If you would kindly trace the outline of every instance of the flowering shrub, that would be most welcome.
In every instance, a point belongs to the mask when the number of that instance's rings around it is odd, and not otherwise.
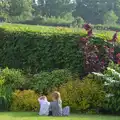
[[[117,63],[120,64],[120,54],[119,52],[116,56],[117,60]]]
[[[98,38],[97,37],[93,39],[93,35],[92,28],[89,24],[86,24],[83,26],[84,28],[87,32],[87,37],[82,37],[80,40],[80,45],[81,43],[83,44],[79,46],[83,46],[82,48],[84,52],[84,67],[85,73],[95,72],[99,72],[103,70],[104,70],[104,68],[108,65],[109,61],[113,60],[114,62],[117,57],[117,63],[120,63],[120,60],[119,53],[115,58],[114,54],[114,50],[115,44],[117,40],[117,32],[114,34],[112,40],[104,41],[102,39]]]
[[[104,74],[100,73],[93,73],[100,78],[102,78],[102,79],[104,82],[104,88],[106,92],[106,97],[105,102],[103,106],[103,110],[104,108],[107,112],[111,113],[109,112],[114,113],[119,113],[120,111],[120,69],[119,65],[117,65],[113,63],[111,63],[107,69],[108,70],[105,70]]]

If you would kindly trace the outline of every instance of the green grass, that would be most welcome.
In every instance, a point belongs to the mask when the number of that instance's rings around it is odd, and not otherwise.
[[[95,115],[72,115],[69,117],[42,117],[37,115],[37,113],[27,112],[22,113],[24,112],[10,112],[6,113],[6,112],[4,113],[0,113],[0,120],[120,120],[120,117],[116,116],[109,116]]]

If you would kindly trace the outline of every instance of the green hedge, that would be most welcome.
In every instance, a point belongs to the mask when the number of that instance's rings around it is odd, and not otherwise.
[[[0,30],[0,63],[2,67],[16,68],[23,69],[28,72],[36,73],[40,71],[50,71],[54,69],[58,69],[68,68],[81,72],[83,71],[83,61],[82,52],[79,50],[77,42],[80,38],[80,37],[79,33],[72,32],[72,31],[66,28],[39,27],[35,27],[35,29],[32,29],[32,27],[28,28],[26,26],[22,27],[18,25],[17,27],[17,25],[13,27],[11,26],[3,26]]]
[[[35,26],[8,24],[3,24],[0,28],[0,63],[2,67],[6,67],[18,69],[19,68],[31,73],[37,73],[40,71],[51,71],[55,69],[69,69],[82,73],[84,72],[83,67],[83,61],[84,63],[83,56],[83,52],[78,46],[78,42],[80,39],[80,37],[82,37],[86,35],[84,31],[78,30],[77,32],[73,29],[57,27],[53,27]],[[102,40],[107,38],[103,35],[103,37],[95,35],[97,36],[92,39],[98,40]]]
[[[120,31],[120,25],[113,25],[115,26],[109,25],[103,25],[99,24],[97,25],[93,25],[93,29],[94,28],[98,30],[107,30],[116,31]]]

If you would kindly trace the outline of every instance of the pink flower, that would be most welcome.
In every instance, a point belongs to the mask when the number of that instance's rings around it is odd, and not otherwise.
[[[118,58],[120,58],[120,53],[119,53],[115,56]]]
[[[120,65],[120,60],[118,60],[117,63],[118,64]]]
[[[81,41],[86,43],[87,41],[88,43],[88,38],[83,37],[79,39],[81,40]]]
[[[87,31],[91,29],[91,26],[88,24],[84,24],[83,28]]]
[[[109,42],[116,42],[118,38],[118,32],[116,30],[116,32],[113,36],[112,40],[109,40]]]
[[[112,53],[114,53],[114,48],[109,48],[109,52]]]
[[[92,30],[91,28],[88,32],[88,36],[91,37],[93,35]]]

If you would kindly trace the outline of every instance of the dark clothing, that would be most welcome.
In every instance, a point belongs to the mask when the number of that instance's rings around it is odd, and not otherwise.
[[[51,110],[52,116],[62,116],[62,101],[60,100],[56,101],[54,101],[50,103],[50,110],[49,108],[50,112]]]

